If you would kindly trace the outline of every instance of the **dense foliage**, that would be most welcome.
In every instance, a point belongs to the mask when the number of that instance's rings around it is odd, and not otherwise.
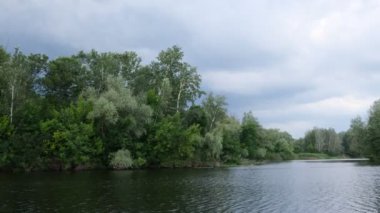
[[[81,52],[69,57],[59,57],[51,60],[44,54],[34,54],[26,55],[17,49],[11,54],[0,47],[0,168],[27,170],[54,169],[58,170],[105,167],[119,169],[153,166],[179,167],[188,166],[208,166],[223,163],[239,163],[244,158],[256,160],[284,160],[296,158],[295,152],[321,152],[331,154],[346,153],[353,156],[371,156],[374,160],[378,160],[380,127],[380,109],[378,101],[371,109],[367,125],[358,118],[353,120],[351,127],[346,133],[337,134],[333,129],[314,129],[308,132],[303,139],[295,141],[290,134],[274,129],[264,129],[251,112],[245,113],[241,122],[235,118],[228,115],[225,97],[201,91],[201,78],[196,68],[183,61],[183,52],[179,47],[174,46],[159,53],[158,58],[145,66],[135,52],[115,53]]]
[[[330,128],[328,129],[318,128],[314,128],[306,133],[304,138],[297,140],[294,145],[295,153],[302,153],[305,157],[305,152],[309,156],[313,156],[313,153],[317,153],[326,154],[330,156],[345,155],[349,157],[366,157],[376,163],[380,163],[380,100],[376,100],[370,109],[367,122],[363,121],[361,117],[357,117],[351,120],[350,128],[344,132],[336,133],[334,129]]]

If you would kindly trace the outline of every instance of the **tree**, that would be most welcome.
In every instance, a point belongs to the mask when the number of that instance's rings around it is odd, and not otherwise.
[[[367,130],[367,141],[369,148],[369,156],[372,160],[376,162],[380,162],[380,100],[378,100],[374,102],[369,111],[369,116]]]
[[[333,128],[330,128],[326,131],[327,135],[327,139],[326,144],[327,142],[327,148],[326,152],[330,154],[335,155],[342,153],[343,148],[342,145],[342,140],[339,136],[335,131]]]
[[[327,140],[329,140],[329,132],[324,130],[324,129],[315,128],[314,130],[315,132],[315,141],[314,148],[316,152],[322,152],[327,151],[328,146],[327,148],[328,143]]]
[[[316,127],[306,133],[305,136],[304,141],[305,145],[304,146],[304,150],[308,152],[315,152],[324,153],[328,154],[335,155],[342,153],[343,149],[342,143],[342,138],[337,134],[333,128],[326,129],[320,128],[316,128]]]
[[[73,57],[61,57],[49,62],[49,67],[45,77],[43,80],[45,91],[47,97],[53,105],[58,106],[68,106],[71,102],[75,102],[79,96],[79,95],[86,86],[86,69],[82,66],[81,61]]]
[[[34,98],[35,94],[35,88],[37,78],[40,74],[42,67],[46,61],[48,57],[41,55],[30,55],[29,57],[25,56],[22,52],[16,49],[13,55],[6,54],[3,49],[1,49],[0,54],[1,59],[0,68],[0,80],[0,97],[1,101],[0,106],[0,114],[4,115],[8,115],[10,119],[10,123],[14,123],[14,118],[20,108],[30,99]]]
[[[203,140],[203,145],[202,150],[204,154],[204,160],[207,161],[216,161],[220,159],[220,155],[222,154],[223,146],[223,129],[219,128],[216,128],[211,131],[206,133],[206,134]]]
[[[206,131],[211,131],[215,126],[216,124],[226,118],[227,114],[227,110],[226,108],[227,104],[224,96],[213,95],[213,93],[211,93],[207,95],[207,97],[202,101],[202,105],[206,114],[208,126]]]
[[[191,106],[185,113],[183,118],[183,122],[185,126],[189,127],[193,125],[198,125],[199,128],[201,133],[204,136],[206,134],[207,124],[207,116],[205,111],[201,106],[195,105],[193,106]]]
[[[345,134],[345,143],[346,149],[345,151],[351,156],[356,157],[363,156],[365,153],[365,148],[366,130],[366,126],[364,122],[362,120],[359,116],[351,120],[351,124],[349,129]]]
[[[316,145],[315,147],[316,141],[316,128],[313,128],[313,129],[306,132],[303,141],[304,143],[303,150],[307,152],[317,152]]]
[[[26,170],[31,170],[41,166],[42,162],[41,154],[42,150],[38,124],[41,118],[45,116],[42,112],[44,104],[42,100],[39,96],[40,87],[39,82],[43,73],[46,68],[48,58],[44,55],[38,54],[25,55],[20,51],[17,48],[12,55],[7,53],[4,49],[0,48],[0,117],[5,118],[8,123],[8,130],[12,129],[11,133],[2,138],[1,153],[3,157],[3,166],[14,169],[19,168]]]
[[[86,101],[80,98],[76,104],[71,104],[66,108],[64,108],[59,111],[54,111],[52,118],[41,123],[41,131],[45,134],[44,145],[45,153],[48,157],[50,166],[60,170],[65,169],[75,169],[77,166],[84,165],[88,166],[95,162],[99,157],[103,150],[103,146],[100,139],[96,137],[93,127],[93,120],[88,118],[88,114],[92,107],[90,102]]]
[[[135,52],[113,53],[109,52],[105,53],[99,53],[93,50],[88,53],[82,52],[72,57],[79,61],[86,70],[86,87],[93,87],[98,94],[104,91],[106,86],[105,84],[108,76],[121,77],[125,80],[127,80],[129,84],[133,85],[135,79],[136,73],[141,67],[141,58],[139,58]]]
[[[261,132],[261,126],[253,115],[252,112],[247,112],[249,113],[244,113],[240,138],[241,142],[246,150],[247,148],[249,158],[254,159],[261,159],[265,157],[266,151],[263,144],[262,145]]]
[[[159,55],[157,58],[158,62],[153,62],[150,67],[154,74],[155,78],[153,84],[157,93],[161,95],[162,85],[162,80],[169,79],[170,85],[172,89],[172,93],[171,97],[170,108],[173,113],[183,111],[187,106],[188,102],[194,103],[195,100],[200,97],[203,93],[200,89],[201,80],[200,76],[197,72],[196,68],[191,66],[187,63],[183,62],[183,58],[184,54],[180,48],[174,45],[173,47],[159,53]]]
[[[183,163],[188,166],[194,158],[197,147],[200,147],[201,139],[198,127],[195,124],[187,128],[182,126],[180,116],[178,113],[172,116],[168,116],[156,125],[154,136],[151,139],[153,150],[154,158],[160,165],[173,167],[178,166],[178,163]]]
[[[107,158],[109,153],[115,152],[120,149],[129,149],[134,155],[139,146],[139,140],[146,131],[146,126],[150,123],[152,112],[151,108],[144,103],[142,98],[141,100],[134,96],[130,90],[125,85],[125,80],[119,77],[108,76],[105,91],[98,95],[94,89],[89,89],[83,94],[93,105],[93,109],[89,112],[88,117],[95,120],[96,129],[99,136],[105,144],[105,153],[104,157]]]
[[[222,158],[223,162],[232,163],[239,163],[242,157],[246,157],[248,156],[243,156],[242,149],[240,141],[240,132],[241,130],[239,121],[235,118],[231,117],[226,118],[220,125],[221,130],[222,128],[223,135],[223,139],[222,143],[223,147],[221,158]]]
[[[0,168],[11,165],[10,164],[11,159],[12,161],[12,155],[15,153],[10,152],[9,148],[10,144],[10,139],[13,133],[13,129],[8,116],[4,116],[0,117]]]
[[[274,160],[289,160],[294,158],[294,140],[290,134],[286,132],[283,132],[277,129],[267,129],[263,130],[263,139],[265,147],[267,151],[266,156],[267,154],[267,158]]]

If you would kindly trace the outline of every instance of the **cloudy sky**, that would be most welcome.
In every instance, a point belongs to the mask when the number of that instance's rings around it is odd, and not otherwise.
[[[52,57],[74,54],[79,50],[118,51],[136,51],[147,64],[155,58],[159,51],[176,44],[183,48],[186,61],[197,67],[202,76],[204,90],[227,96],[230,114],[241,117],[243,112],[252,111],[265,128],[278,128],[288,131],[295,137],[303,136],[305,131],[315,126],[322,127],[332,127],[339,131],[349,128],[350,119],[358,115],[366,117],[368,109],[374,100],[380,98],[380,0],[315,0],[311,1],[293,0],[195,0],[191,1],[167,0],[154,1],[94,0],[0,0],[0,44],[10,51],[15,47],[20,47],[25,53],[36,52],[45,53]]]

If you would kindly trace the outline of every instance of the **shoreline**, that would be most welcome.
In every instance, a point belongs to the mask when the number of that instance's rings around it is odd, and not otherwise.
[[[113,169],[105,167],[100,167],[102,166],[89,168],[78,166],[81,167],[77,169],[67,170],[42,169],[29,170],[15,169],[0,169],[0,173],[26,173],[43,172],[64,173],[69,172],[74,173],[78,172],[95,171],[129,171],[150,170],[183,169],[207,169],[228,168],[250,166],[256,166],[268,164],[288,162],[294,161],[313,162],[366,162],[371,163],[370,158],[352,158],[345,156],[330,156],[327,158],[298,158],[287,160],[264,160],[260,161],[256,160],[244,159],[238,164],[233,164],[215,163],[209,166],[184,166],[180,167],[158,166],[150,166],[142,168],[118,169]]]

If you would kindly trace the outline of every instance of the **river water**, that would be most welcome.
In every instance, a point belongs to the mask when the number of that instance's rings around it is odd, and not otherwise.
[[[0,212],[149,212],[287,212],[291,213],[320,212],[380,212],[380,167],[352,161],[291,161],[289,162],[252,166],[212,169],[167,169],[124,171],[92,171],[71,173],[53,172],[7,174],[0,173]]]

